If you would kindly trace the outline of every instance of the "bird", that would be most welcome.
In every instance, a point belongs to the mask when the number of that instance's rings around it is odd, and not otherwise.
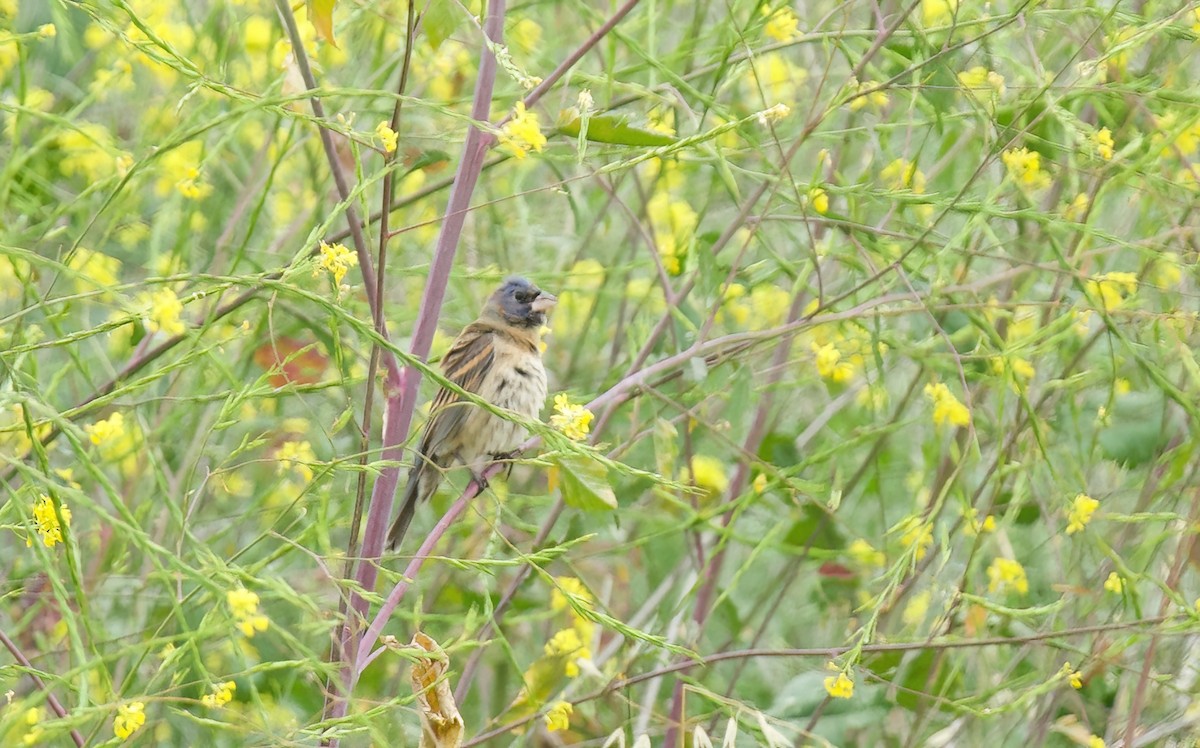
[[[489,297],[477,319],[462,330],[440,363],[447,380],[493,405],[532,420],[538,420],[547,395],[547,379],[541,356],[540,333],[549,312],[557,305],[557,298],[521,276],[508,277]],[[433,400],[429,420],[419,443],[397,518],[388,533],[388,547],[394,551],[402,541],[418,505],[434,494],[446,470],[456,462],[467,465],[476,481],[483,487],[482,471],[490,461],[509,458],[528,433],[525,427],[481,408],[443,386]]]

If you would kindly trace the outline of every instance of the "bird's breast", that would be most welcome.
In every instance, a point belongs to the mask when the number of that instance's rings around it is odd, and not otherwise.
[[[530,419],[538,419],[547,395],[547,378],[540,356],[506,341],[497,343],[493,364],[478,393],[481,397],[498,407],[512,411]],[[472,433],[480,435],[479,454],[486,455],[506,453],[513,450],[528,437],[528,431],[522,426],[477,408],[473,416]]]

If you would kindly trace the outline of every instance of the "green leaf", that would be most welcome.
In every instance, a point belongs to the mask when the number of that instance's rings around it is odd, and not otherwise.
[[[625,116],[607,115],[589,116],[585,138],[593,142],[621,145],[652,147],[666,146],[676,142],[676,138],[663,133],[630,125]],[[577,115],[569,115],[560,121],[558,127],[561,132],[572,137],[578,137],[581,131],[581,118]]]
[[[316,30],[319,37],[336,47],[333,30],[333,11],[337,0],[307,0],[307,8],[308,18]]]
[[[610,511],[617,509],[617,501],[613,490],[608,480],[607,468],[595,460],[575,455],[560,455],[555,460],[558,466],[561,486],[564,500],[569,505],[587,511]]]
[[[437,50],[440,46],[456,29],[460,20],[460,15],[456,12],[453,0],[430,0],[422,16],[422,27],[433,50]]]

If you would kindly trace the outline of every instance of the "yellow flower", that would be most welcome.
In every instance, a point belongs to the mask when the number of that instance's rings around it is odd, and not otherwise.
[[[151,333],[161,331],[168,335],[179,335],[186,331],[186,327],[180,318],[184,307],[175,292],[170,287],[164,287],[156,291],[141,295],[142,304],[145,306],[146,326]]]
[[[194,140],[185,143],[163,154],[159,162],[159,175],[155,183],[155,191],[158,196],[164,197],[174,190],[188,199],[197,200],[204,198],[212,192],[212,186],[201,179],[199,166],[203,147],[202,141]]]
[[[933,418],[934,423],[939,426],[948,423],[954,426],[965,427],[970,423],[970,412],[954,395],[944,383],[932,383],[925,386],[924,391],[934,405]]]
[[[1104,589],[1109,592],[1116,594],[1121,594],[1124,590],[1124,580],[1114,571],[1109,574],[1104,583]]]
[[[1112,309],[1121,305],[1127,297],[1135,293],[1138,285],[1138,280],[1136,274],[1129,272],[1109,272],[1098,276],[1092,280],[1087,281],[1086,286],[1089,292],[1100,297],[1103,305],[1107,309]]]
[[[387,121],[380,122],[375,131],[376,136],[380,139],[387,154],[393,154],[397,149],[398,135],[395,131],[391,129]]]
[[[563,393],[555,396],[554,402],[555,414],[550,417],[550,425],[561,432],[570,439],[576,441],[584,440],[590,431],[590,425],[594,417],[593,413],[581,405],[571,403],[568,395]]]
[[[915,548],[914,555],[916,560],[920,561],[924,558],[933,542],[932,526],[915,516],[911,516],[899,522],[894,529],[901,532],[900,542],[906,548]]]
[[[798,26],[798,19],[790,7],[784,7],[772,12],[764,5],[761,13],[768,18],[763,32],[770,38],[780,42],[788,42],[797,36]]]
[[[66,265],[77,273],[74,281],[76,292],[83,293],[97,288],[106,291],[119,284],[120,261],[105,254],[88,249],[80,246],[73,254]]]
[[[89,182],[99,182],[118,173],[118,156],[122,153],[115,148],[113,136],[103,125],[92,123],[84,123],[71,130],[58,134],[56,138],[59,149],[59,168],[62,174],[69,177],[79,175]],[[7,47],[15,49],[15,45],[0,44],[0,56]]]
[[[25,712],[24,721],[27,727],[26,731],[22,738],[24,745],[29,746],[35,745],[42,742],[44,732],[40,726],[43,716],[41,707],[32,707]]]
[[[696,486],[707,490],[709,494],[714,495],[724,492],[728,486],[728,479],[724,464],[717,458],[705,455],[697,454],[691,457],[691,469],[685,468],[681,471],[680,482],[691,482]]]
[[[819,187],[814,187],[809,190],[808,197],[810,205],[819,213],[823,215],[827,213],[829,208],[829,199],[825,190]]]
[[[356,254],[341,243],[328,244],[322,240],[320,244],[320,253],[317,267],[314,271],[314,277],[319,274],[322,269],[327,271],[333,276],[336,287],[340,285],[349,268],[357,265],[357,259]]]
[[[778,326],[784,322],[792,299],[788,292],[773,284],[765,283],[756,286],[750,291],[749,300],[752,312],[749,327],[753,330],[759,330]]]
[[[270,49],[273,32],[273,23],[264,16],[256,15],[251,15],[242,23],[243,43],[247,52],[253,52],[262,55]]]
[[[114,719],[113,728],[115,735],[122,740],[126,739],[144,725],[146,718],[144,712],[144,703],[139,701],[119,705],[117,715]]]
[[[548,731],[559,731],[569,729],[569,719],[573,712],[573,707],[570,703],[560,700],[553,704],[544,716]]]
[[[212,693],[203,695],[200,700],[204,706],[211,709],[220,708],[231,701],[236,688],[236,683],[233,681],[227,681],[220,684],[213,684],[211,687]]]
[[[894,190],[903,190],[907,189],[917,194],[924,194],[926,187],[926,179],[924,174],[919,170],[914,162],[910,162],[905,159],[901,158],[891,162],[881,171],[880,176],[885,185]]]
[[[39,36],[44,39],[53,38],[58,34],[55,25],[52,23],[47,23],[38,27],[37,32]]]
[[[1091,519],[1094,513],[1099,506],[1099,502],[1086,494],[1080,493],[1072,500],[1068,516],[1067,534],[1073,534],[1084,529]]]
[[[1090,140],[1096,151],[1101,158],[1105,160],[1111,160],[1114,155],[1114,143],[1109,128],[1105,127],[1090,135]]]
[[[672,275],[678,275],[682,272],[684,259],[690,251],[698,221],[698,215],[685,200],[674,198],[666,191],[658,190],[647,203],[646,210],[657,249],[667,272]]]
[[[864,567],[881,567],[885,564],[886,558],[884,553],[876,549],[867,541],[860,538],[851,542],[846,551],[856,563]]]
[[[853,696],[854,686],[854,681],[844,671],[840,671],[835,675],[824,678],[824,687],[829,696],[833,698],[844,699],[849,699]]]
[[[577,661],[591,659],[591,653],[581,636],[579,629],[575,627],[559,630],[544,647],[545,654],[554,657],[565,657],[567,660],[564,671],[567,676],[571,678],[577,677],[580,671]]]
[[[33,506],[34,522],[36,532],[40,535],[45,546],[51,548],[58,543],[63,543],[62,529],[55,511],[53,502],[48,495],[42,494]],[[71,521],[72,513],[64,502],[60,502],[59,509],[63,520],[68,526]],[[32,540],[27,539],[27,546],[32,545]]]
[[[977,66],[958,74],[957,79],[961,87],[970,95],[974,97],[980,97],[997,98],[1003,96],[1006,91],[1005,80],[1003,76],[982,66]]]
[[[988,591],[993,593],[1013,591],[1022,596],[1028,593],[1028,583],[1024,567],[1017,561],[1001,557],[996,557],[986,571],[989,579]]]
[[[266,631],[269,627],[269,619],[264,615],[258,613],[259,598],[257,594],[243,588],[236,588],[227,592],[226,601],[229,608],[236,621],[236,625],[246,638],[252,638],[256,632]]]
[[[514,156],[519,159],[524,159],[530,150],[534,150],[540,153],[547,141],[545,136],[541,133],[537,114],[526,110],[524,102],[517,102],[512,116],[502,129],[498,137],[500,146],[504,147]]]
[[[964,515],[964,528],[967,535],[973,537],[983,533],[989,533],[995,531],[996,525],[994,516],[989,514],[981,522],[977,517],[977,510],[971,507]]]
[[[114,412],[109,418],[98,421],[86,427],[85,431],[93,445],[100,446],[113,443],[121,439],[126,434],[122,412]]]
[[[922,0],[921,4],[923,25],[927,27],[941,25],[950,22],[958,8],[959,0]]]
[[[860,82],[852,77],[848,80],[848,85],[857,95],[849,101],[849,107],[851,111],[857,111],[869,105],[876,109],[881,109],[887,106],[890,100],[887,92],[879,88],[880,84],[875,81],[866,81]]]
[[[1042,170],[1040,164],[1040,153],[1023,148],[1018,149],[1008,149],[1001,154],[1001,159],[1006,168],[1008,174],[1020,187],[1036,190],[1049,186],[1050,176]]]
[[[314,473],[310,465],[318,461],[308,441],[298,441],[290,440],[282,443],[276,450],[274,456],[277,462],[276,473],[282,474],[292,469],[296,470],[307,483],[313,480]]]
[[[842,384],[853,379],[856,373],[856,369],[851,363],[842,360],[842,353],[834,343],[819,344],[814,340],[810,346],[815,355],[814,362],[819,376],[835,384]]]
[[[1150,274],[1150,282],[1162,289],[1178,286],[1184,276],[1180,266],[1180,257],[1178,253],[1172,252],[1163,252],[1152,267]]]
[[[1079,193],[1063,211],[1063,217],[1070,221],[1077,221],[1082,220],[1087,213],[1090,203],[1090,199],[1086,193]]]
[[[551,606],[553,611],[560,611],[569,609],[573,611],[568,595],[586,607],[590,607],[593,603],[593,598],[581,581],[577,578],[560,576],[555,578],[557,585],[553,590],[551,596]]]
[[[755,492],[759,494],[764,493],[768,486],[768,480],[765,473],[761,473],[752,481],[752,487]]]
[[[1088,738],[1087,748],[1106,748],[1106,743],[1102,737],[1093,734]]]

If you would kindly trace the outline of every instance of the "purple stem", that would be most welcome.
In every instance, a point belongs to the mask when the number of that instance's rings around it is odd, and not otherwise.
[[[13,640],[9,638],[4,631],[0,630],[0,641],[20,665],[26,669],[29,676],[37,687],[46,694],[47,701],[51,708],[59,718],[67,718],[67,712],[37,673],[35,668]],[[85,741],[78,729],[71,728],[70,735],[77,746],[85,746]]]

